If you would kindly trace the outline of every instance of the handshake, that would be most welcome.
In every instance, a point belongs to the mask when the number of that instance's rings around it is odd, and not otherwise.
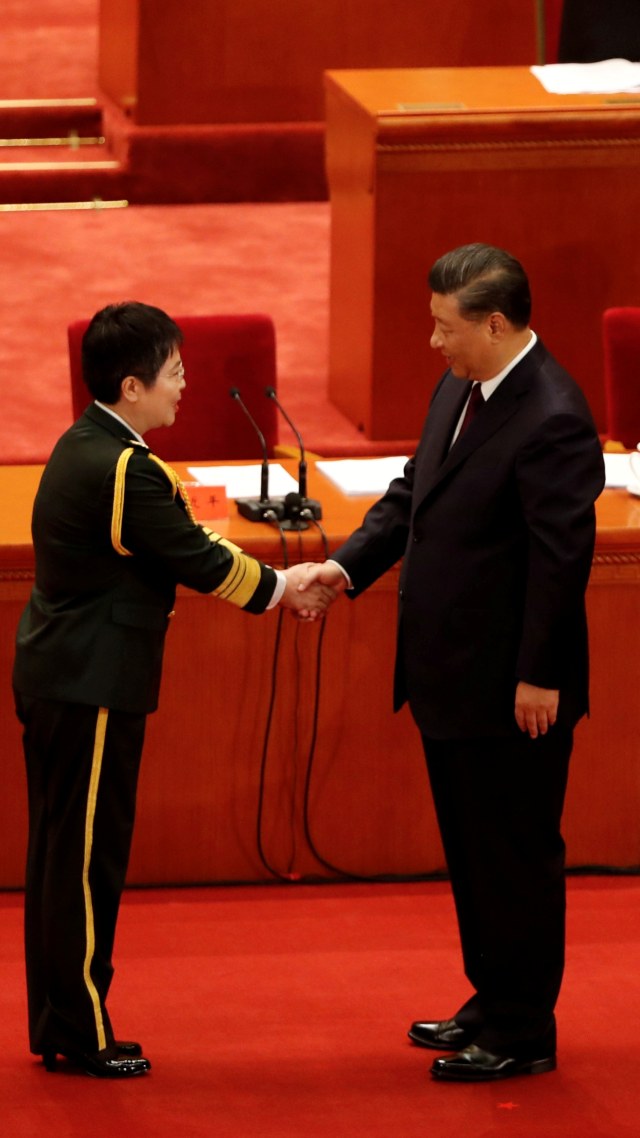
[[[284,607],[290,609],[295,617],[302,621],[314,621],[323,616],[338,594],[346,589],[348,584],[346,576],[335,562],[328,561],[322,564],[309,562],[298,564],[282,572],[286,578],[286,587],[279,603]]]

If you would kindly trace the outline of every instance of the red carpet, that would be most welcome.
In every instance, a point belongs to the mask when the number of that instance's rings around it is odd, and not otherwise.
[[[569,946],[566,978],[559,1008],[559,1070],[541,1077],[523,1077],[489,1086],[434,1084],[428,1076],[431,1054],[409,1046],[405,1032],[412,1019],[449,1014],[467,993],[459,962],[452,905],[446,884],[417,885],[249,887],[127,893],[119,929],[111,1012],[120,1034],[142,1039],[154,1065],[150,1077],[124,1084],[104,1084],[77,1073],[48,1074],[27,1052],[21,948],[21,895],[1,894],[0,949],[3,967],[0,1090],[4,1134],[12,1138],[47,1134],[60,1138],[341,1138],[393,1138],[423,1134],[428,1138],[636,1138],[640,1130],[640,1098],[635,1047],[635,1011],[640,1005],[640,883],[635,879],[569,879]]]
[[[97,68],[99,0],[29,0],[2,0],[2,34],[0,38],[0,100],[34,98],[60,98],[95,97],[97,93]]]

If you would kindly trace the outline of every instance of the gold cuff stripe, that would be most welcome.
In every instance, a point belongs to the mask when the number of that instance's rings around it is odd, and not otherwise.
[[[232,553],[238,555],[243,554],[243,550],[229,539],[223,537],[215,531],[205,528],[205,532],[213,544],[219,544]]]
[[[211,594],[243,608],[249,603],[258,587],[261,579],[261,568],[259,562],[248,556],[237,546],[232,542],[211,531],[208,534],[209,540],[225,548],[232,556],[232,564],[228,574],[219,586]]]
[[[111,529],[111,541],[116,552],[124,556],[131,556],[130,552],[122,545],[122,528],[126,471],[129,460],[135,449],[131,447],[123,451],[118,460],[116,467]]]
[[[106,1036],[100,999],[91,974],[91,969],[95,948],[95,933],[93,905],[89,880],[96,804],[103,757],[108,715],[108,709],[99,707],[97,719],[85,821],[84,859],[82,877],[85,909],[86,946],[83,970],[84,981],[94,1009],[98,1051],[106,1048]]]

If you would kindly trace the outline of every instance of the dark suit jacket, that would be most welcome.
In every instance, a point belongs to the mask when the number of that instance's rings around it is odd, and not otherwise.
[[[408,698],[418,726],[425,735],[440,739],[506,735],[516,730],[513,708],[518,680],[561,691],[559,720],[571,726],[588,710],[588,651],[584,595],[591,565],[595,532],[594,502],[604,485],[604,464],[596,430],[582,392],[539,341],[494,392],[466,432],[449,451],[447,447],[470,386],[447,371],[436,388],[417,453],[335,556],[352,578],[357,595],[402,557],[395,694],[396,709]]]
[[[222,538],[192,521],[173,472],[128,435],[118,421],[93,404],[59,440],[44,471],[35,501],[32,527],[36,564],[35,587],[19,624],[13,686],[24,695],[88,704],[139,713],[156,709],[165,636],[178,582],[204,593],[214,592],[251,612],[263,612],[276,586],[274,571],[242,553]]]

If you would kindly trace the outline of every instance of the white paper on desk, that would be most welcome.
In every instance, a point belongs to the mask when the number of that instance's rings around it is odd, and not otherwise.
[[[402,475],[405,464],[408,460],[407,456],[390,456],[379,458],[350,459],[338,460],[321,460],[316,462],[316,467],[341,490],[348,495],[368,495],[381,494],[385,492],[391,480]]]
[[[624,59],[610,59],[602,61],[582,64],[573,63],[532,66],[530,70],[548,92],[556,94],[609,94],[640,91],[640,63],[634,62]]]
[[[605,471],[605,484],[606,488],[626,488],[633,478],[630,463],[630,455],[617,453],[604,453]]]
[[[261,482],[261,464],[252,465],[188,467],[189,475],[200,484],[208,486],[225,486],[227,498],[259,497]],[[298,483],[279,463],[269,463],[269,494],[273,497],[282,497],[289,493],[298,491]]]

